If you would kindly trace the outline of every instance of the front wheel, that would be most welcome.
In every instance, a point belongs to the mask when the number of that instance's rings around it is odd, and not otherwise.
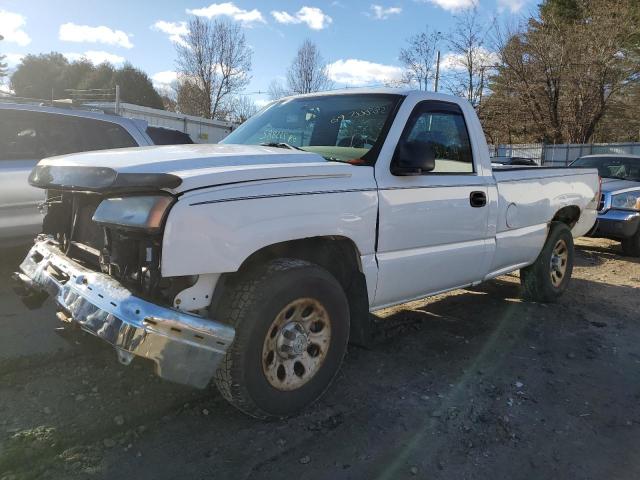
[[[277,259],[262,267],[241,275],[230,287],[215,317],[236,327],[236,337],[216,373],[216,383],[221,394],[241,411],[258,418],[285,417],[295,413],[319,398],[328,387],[338,370],[346,350],[349,330],[349,310],[346,297],[340,284],[329,272],[317,265],[304,261],[292,259]]]
[[[525,299],[541,302],[552,302],[558,299],[567,288],[572,274],[574,258],[574,246],[572,234],[568,226],[562,223],[554,222],[551,226],[549,234],[541,252],[533,264],[520,270],[520,277]]]

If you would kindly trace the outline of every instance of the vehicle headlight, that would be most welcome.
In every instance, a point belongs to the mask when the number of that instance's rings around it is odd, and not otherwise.
[[[99,224],[128,229],[140,229],[152,232],[159,230],[162,226],[163,220],[170,207],[174,200],[173,197],[166,195],[154,195],[152,196],[132,196],[107,198],[100,203],[93,216],[92,220]]]
[[[612,196],[611,204],[613,208],[619,209],[636,210],[640,211],[640,190],[635,191],[631,191],[613,195]]]

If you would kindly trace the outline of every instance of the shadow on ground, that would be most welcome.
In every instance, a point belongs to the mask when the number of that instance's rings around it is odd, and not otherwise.
[[[262,422],[246,417],[225,403],[214,389],[198,391],[157,380],[146,363],[136,361],[130,369],[117,365],[114,352],[91,337],[71,341],[63,356],[41,356],[0,372],[0,469],[19,478],[303,478],[309,479],[410,478],[638,478],[637,446],[640,440],[640,329],[638,324],[639,284],[613,285],[599,281],[590,275],[612,275],[615,270],[632,279],[637,263],[602,251],[581,248],[579,255],[591,251],[601,267],[579,266],[568,294],[553,306],[520,301],[519,278],[510,275],[481,285],[377,313],[383,332],[371,349],[350,347],[344,366],[327,394],[303,414],[283,422]]]

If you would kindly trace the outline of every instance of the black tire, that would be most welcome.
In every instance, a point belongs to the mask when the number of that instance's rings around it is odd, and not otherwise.
[[[256,418],[283,418],[298,412],[315,401],[326,391],[339,369],[346,350],[349,333],[349,310],[346,296],[340,284],[329,272],[317,265],[296,259],[277,259],[264,266],[243,274],[229,285],[214,318],[232,325],[236,328],[236,337],[216,373],[215,382],[221,394],[238,409]],[[293,390],[283,391],[274,387],[267,376],[263,350],[268,334],[273,338],[273,322],[289,304],[308,297],[320,303],[330,321],[330,338],[322,360],[312,376],[303,385]]]
[[[622,240],[622,247],[624,255],[632,257],[640,257],[640,228],[632,237]]]
[[[554,221],[551,226],[549,234],[542,250],[535,262],[531,265],[520,270],[520,276],[524,299],[545,303],[556,301],[564,292],[567,288],[571,277],[574,260],[574,245],[572,235],[568,225]],[[564,273],[560,277],[558,270],[552,268],[552,257],[554,257],[554,249],[559,246],[562,241],[565,245],[567,254],[564,266]]]

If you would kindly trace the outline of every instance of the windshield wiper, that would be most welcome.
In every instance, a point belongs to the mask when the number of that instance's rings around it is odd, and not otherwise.
[[[273,142],[269,143],[262,143],[258,144],[261,146],[265,146],[278,148],[282,148],[299,150],[303,151],[305,150],[299,147],[295,146],[294,146],[284,142]]]

